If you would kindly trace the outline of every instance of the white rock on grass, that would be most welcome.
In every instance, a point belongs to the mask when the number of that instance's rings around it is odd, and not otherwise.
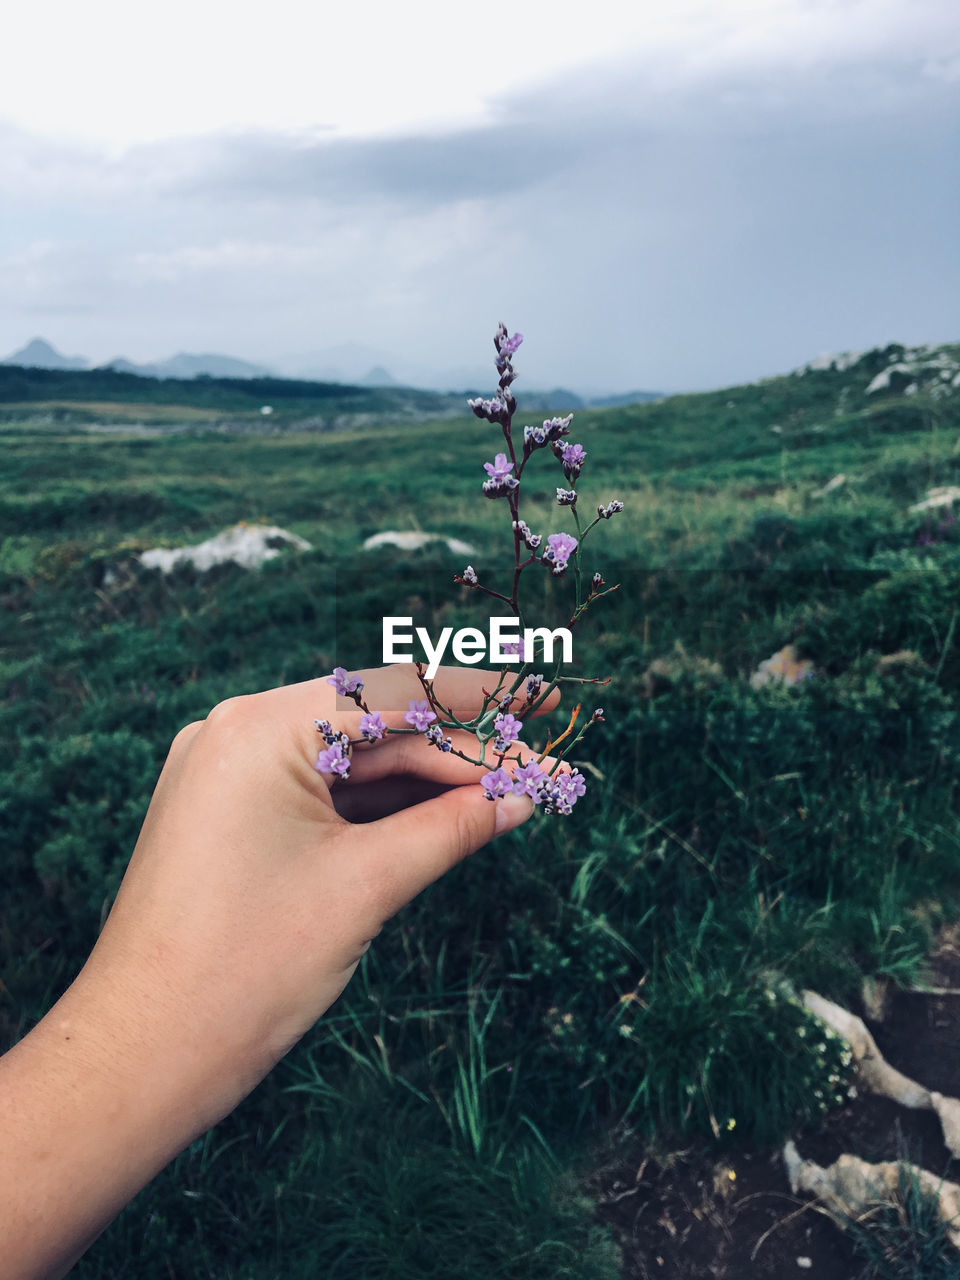
[[[815,677],[815,670],[811,659],[799,659],[794,645],[788,644],[769,658],[762,661],[750,679],[751,688],[759,689],[771,684],[796,685]]]
[[[270,543],[284,542],[300,550],[311,550],[311,543],[276,526],[249,525],[242,522],[201,543],[177,548],[158,548],[144,551],[139,558],[144,567],[160,569],[165,574],[186,563],[192,563],[198,570],[205,571],[219,564],[232,562],[243,568],[252,569],[279,555],[279,548]]]
[[[846,483],[846,476],[842,473],[838,473],[821,488],[815,491],[810,495],[814,498],[822,498],[841,487]]]
[[[363,544],[364,550],[375,550],[384,546],[393,546],[399,549],[408,551],[417,550],[437,541],[445,542],[451,553],[460,556],[467,556],[476,554],[475,548],[461,540],[439,534],[413,530],[404,531],[386,531],[368,537]]]
[[[872,1092],[888,1097],[907,1108],[933,1110],[930,1092],[895,1069],[884,1059],[871,1033],[861,1018],[810,990],[804,990],[802,1003],[812,1014],[846,1041],[857,1064],[861,1083]]]
[[[803,993],[803,1002],[806,1008],[847,1042],[857,1066],[860,1082],[872,1092],[885,1096],[908,1108],[920,1110],[932,1110],[940,1120],[945,1145],[955,1159],[960,1158],[960,1100],[932,1091],[913,1081],[887,1063],[862,1019],[812,991],[806,989]]]
[[[950,505],[954,502],[960,500],[960,486],[943,486],[929,489],[927,498],[909,507],[909,512],[918,512]]]
[[[872,394],[889,388],[891,378],[894,373],[900,373],[908,375],[914,372],[914,366],[906,363],[894,363],[876,375],[867,386],[865,394]]]
[[[956,387],[960,381],[960,374],[957,370],[957,358],[953,352],[928,345],[904,350],[904,359],[893,363],[874,377],[865,389],[867,395],[890,389],[891,378],[895,374],[901,374],[905,376],[926,375],[930,378],[939,377],[947,386]],[[916,394],[918,389],[917,381],[912,381],[903,394]]]
[[[864,350],[860,351],[837,353],[823,353],[805,365],[794,371],[801,375],[811,371],[827,371],[834,369],[838,372],[843,372],[854,366],[867,352]]]
[[[802,1158],[793,1141],[787,1141],[782,1153],[793,1195],[803,1192],[817,1196],[826,1206],[844,1217],[856,1220],[877,1204],[897,1203],[905,1179],[918,1186],[923,1193],[934,1199],[947,1229],[947,1235],[954,1247],[960,1247],[960,1227],[956,1224],[960,1210],[960,1186],[915,1165],[904,1163],[885,1162],[873,1164],[849,1154],[843,1154],[827,1168]]]

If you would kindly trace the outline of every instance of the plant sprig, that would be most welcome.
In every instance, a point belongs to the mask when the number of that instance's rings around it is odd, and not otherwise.
[[[326,721],[315,722],[325,742],[314,767],[335,779],[349,777],[351,748],[380,739],[387,734],[422,734],[440,750],[482,767],[489,767],[488,749],[497,763],[479,780],[489,800],[508,794],[527,795],[547,813],[569,814],[586,787],[579,769],[561,770],[561,763],[592,725],[603,719],[602,708],[581,718],[582,705],[578,703],[565,730],[524,763],[518,741],[523,724],[562,682],[606,685],[610,678],[561,675],[562,656],[555,657],[549,675],[534,670],[537,654],[525,652],[523,640],[518,646],[519,670],[502,667],[494,690],[485,690],[481,708],[473,720],[463,721],[440,702],[422,663],[415,663],[423,698],[411,699],[404,719],[409,728],[387,727],[379,711],[371,711],[362,697],[363,682],[339,666],[328,680],[341,695],[352,698],[361,711],[359,739],[337,731]],[[475,416],[501,427],[505,449],[483,465],[487,475],[481,490],[490,499],[507,498],[513,539],[510,594],[483,582],[470,564],[453,581],[507,605],[524,630],[519,590],[524,573],[535,564],[559,578],[573,565],[575,604],[567,625],[571,630],[595,602],[619,588],[606,584],[600,571],[593,573],[585,589],[582,556],[583,542],[598,523],[624,510],[619,499],[597,507],[597,515],[585,528],[580,520],[576,485],[588,454],[581,444],[567,440],[573,415],[545,420],[541,426],[524,426],[521,446],[512,431],[517,402],[511,388],[517,376],[511,360],[524,339],[518,332],[511,336],[501,322],[494,339],[498,385],[493,398],[467,401]],[[557,505],[570,508],[577,536],[562,530],[545,535],[533,532],[520,513],[521,481],[533,455],[548,447],[560,464],[565,484],[556,488]],[[454,746],[450,731],[464,731],[475,736],[479,750],[475,757]],[[512,773],[504,767],[508,761],[517,765]],[[549,773],[540,767],[550,757]]]

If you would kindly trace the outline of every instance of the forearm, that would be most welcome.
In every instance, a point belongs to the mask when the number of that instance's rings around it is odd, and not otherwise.
[[[235,1082],[218,1080],[216,1046],[198,1043],[182,1018],[178,1027],[132,984],[122,991],[102,983],[95,967],[84,972],[42,1021],[0,1061],[0,1269],[5,1280],[62,1276],[131,1198],[182,1149],[230,1110],[245,1090]]]

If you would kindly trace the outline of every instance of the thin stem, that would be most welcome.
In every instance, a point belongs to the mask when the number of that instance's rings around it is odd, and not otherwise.
[[[490,596],[496,598],[513,607],[515,602],[501,593],[477,583],[474,588],[481,591]]]
[[[572,627],[595,601],[619,589],[620,583],[599,592],[593,593],[580,605],[568,621],[568,627]]]
[[[577,611],[581,609],[582,593],[581,556],[583,533],[576,503],[575,501],[571,508],[576,524],[578,537],[575,558],[575,568],[577,603]]]
[[[594,527],[600,523],[601,517],[598,515],[589,525],[584,528],[580,537],[581,543]]]
[[[581,709],[581,704],[578,703],[572,713],[570,721],[565,731],[556,739],[552,739],[548,736],[547,742],[543,751],[539,757],[537,763],[540,764],[573,730]]]

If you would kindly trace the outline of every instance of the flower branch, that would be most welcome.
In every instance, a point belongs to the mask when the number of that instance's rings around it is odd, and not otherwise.
[[[490,748],[497,764],[479,780],[489,800],[509,794],[527,795],[546,813],[569,814],[586,787],[579,769],[562,769],[563,758],[604,715],[600,708],[581,721],[582,706],[578,702],[564,731],[555,738],[548,736],[544,750],[524,763],[519,743],[523,725],[562,683],[607,684],[610,678],[561,675],[562,657],[551,658],[551,674],[533,671],[537,654],[520,649],[520,671],[502,667],[495,690],[484,690],[484,701],[475,719],[464,723],[440,702],[422,663],[415,664],[423,697],[411,700],[403,718],[408,728],[388,727],[379,711],[371,710],[362,698],[363,681],[339,667],[328,680],[342,696],[350,697],[361,711],[360,738],[352,739],[323,720],[315,723],[325,742],[314,767],[334,780],[349,777],[351,748],[365,743],[371,745],[392,733],[420,734],[441,751],[483,767]],[[588,455],[582,444],[568,440],[573,414],[544,420],[540,426],[524,425],[521,448],[514,436],[513,419],[518,405],[511,388],[516,376],[512,361],[524,338],[500,324],[494,337],[498,383],[493,398],[467,401],[475,417],[500,427],[505,448],[483,464],[482,494],[492,500],[506,498],[514,546],[510,595],[484,582],[470,564],[453,581],[507,605],[522,625],[520,590],[523,573],[537,563],[554,578],[562,578],[573,564],[575,605],[567,626],[571,629],[594,602],[618,589],[607,586],[600,572],[594,572],[584,594],[583,542],[598,523],[624,510],[619,499],[597,507],[597,516],[584,527],[578,509],[578,483]],[[557,507],[570,509],[576,531],[534,532],[521,516],[522,481],[534,454],[547,448],[559,463],[565,483],[555,486]],[[449,730],[472,732],[478,744],[478,759],[454,747]],[[540,767],[550,755],[554,757],[549,774]],[[508,761],[516,766],[512,772],[505,767]]]

